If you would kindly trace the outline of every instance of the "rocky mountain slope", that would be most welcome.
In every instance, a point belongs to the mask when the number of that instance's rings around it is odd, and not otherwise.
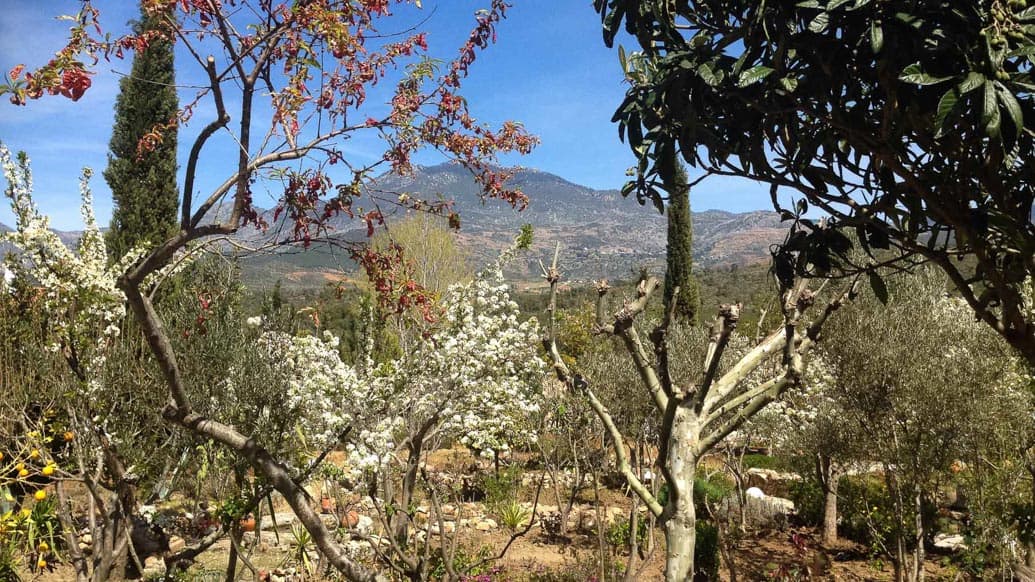
[[[641,206],[632,198],[623,198],[617,190],[596,190],[575,184],[553,174],[532,169],[519,170],[510,182],[522,188],[531,201],[522,213],[497,200],[480,200],[476,184],[464,168],[446,164],[419,168],[412,176],[384,175],[370,187],[390,194],[405,192],[424,199],[454,199],[462,221],[460,240],[481,265],[507,245],[523,223],[533,224],[536,248],[524,265],[517,265],[515,275],[529,279],[537,277],[539,257],[546,257],[558,242],[562,245],[562,264],[569,280],[628,277],[631,272],[643,266],[660,273],[665,255],[665,219],[652,206]],[[787,228],[772,211],[737,213],[711,210],[694,213],[695,261],[703,268],[753,264],[768,261],[770,246],[784,238]],[[311,284],[332,278],[353,268],[344,253],[329,246],[316,245],[305,252],[289,247],[243,260],[246,279],[261,287],[280,278],[299,284]],[[365,226],[340,215],[330,222],[332,236],[349,241],[365,237]],[[236,235],[240,242],[255,247],[274,236],[287,237],[275,224],[266,234],[252,228],[244,228]],[[266,211],[266,220],[272,224],[272,211]]]

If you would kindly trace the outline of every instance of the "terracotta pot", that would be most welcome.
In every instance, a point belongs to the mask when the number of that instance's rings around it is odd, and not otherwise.
[[[239,523],[240,527],[243,532],[254,532],[256,528],[256,521],[254,517],[249,515],[249,516],[241,519]]]
[[[349,510],[348,512],[342,515],[341,520],[341,526],[345,528],[355,528],[358,524],[358,520],[359,516],[357,512],[353,510]]]
[[[333,498],[327,497],[323,497],[321,500],[321,512],[325,514],[333,513],[334,507],[334,502]]]

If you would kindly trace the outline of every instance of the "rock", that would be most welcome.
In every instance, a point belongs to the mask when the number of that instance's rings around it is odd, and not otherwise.
[[[363,535],[368,535],[373,532],[374,527],[374,523],[373,519],[365,515],[359,515],[357,521],[355,528],[357,532]]]
[[[267,515],[262,519],[261,528],[263,530],[275,529],[280,530],[288,529],[298,518],[291,512],[274,513],[272,520]]]
[[[82,543],[87,545],[91,545],[93,541],[92,536],[92,534],[88,533],[86,533],[82,535],[80,539]]]
[[[145,560],[142,575],[145,579],[150,579],[164,576],[166,572],[165,564],[163,559],[157,556],[150,556]]]
[[[475,529],[479,531],[490,531],[497,528],[497,524],[493,519],[486,518],[481,520],[475,525]]]
[[[174,535],[169,538],[169,551],[172,553],[177,553],[184,549],[186,545],[185,540],[179,536]]]
[[[793,501],[789,499],[778,497],[767,497],[766,500],[770,503],[780,508],[784,513],[789,514],[794,513],[795,509],[795,505]]]
[[[952,552],[962,551],[968,547],[965,542],[963,535],[957,534],[945,534],[942,533],[934,535],[933,544],[936,548]]]
[[[766,497],[765,493],[761,489],[757,487],[750,487],[745,491],[745,495],[750,498],[758,499],[762,499]]]

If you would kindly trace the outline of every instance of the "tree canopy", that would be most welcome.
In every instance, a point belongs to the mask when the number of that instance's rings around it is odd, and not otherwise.
[[[895,249],[894,262],[932,261],[942,268],[974,311],[1035,363],[1035,326],[1026,293],[1035,270],[1035,231],[1032,222],[1035,104],[1031,62],[1035,51],[1035,9],[1022,0],[957,3],[946,0],[895,3],[866,0],[810,0],[803,2],[666,1],[596,0],[595,9],[602,15],[605,43],[612,45],[622,27],[637,40],[640,51],[619,54],[631,86],[613,118],[639,160],[637,176],[624,190],[641,198],[662,199],[666,158],[678,152],[693,167],[710,174],[746,177],[769,185],[774,206],[793,222],[792,232],[776,260],[777,275],[838,273],[889,260],[878,250]],[[869,255],[862,265],[850,258],[852,232]],[[810,205],[830,217],[823,220],[810,219]],[[887,293],[876,276],[870,278],[879,295]],[[787,206],[788,192],[798,199]]]
[[[149,15],[145,12],[136,27],[140,34],[150,39],[144,49],[134,54],[131,73],[120,81],[120,90],[116,103],[116,119],[109,148],[108,166],[103,175],[111,188],[114,205],[111,227],[106,236],[108,249],[113,259],[120,258],[136,245],[143,243],[153,245],[163,241],[175,231],[179,198],[176,180],[176,163],[178,99],[176,95],[173,44],[157,35],[165,25],[162,14]],[[154,150],[145,157],[139,149],[141,140],[151,140]],[[162,134],[155,133],[154,127],[172,123]]]

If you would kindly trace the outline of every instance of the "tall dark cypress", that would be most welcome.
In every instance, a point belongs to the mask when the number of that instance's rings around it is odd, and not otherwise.
[[[664,302],[666,310],[670,309],[673,294],[676,287],[680,290],[676,300],[675,315],[678,320],[693,324],[697,324],[700,305],[699,287],[692,271],[692,242],[693,234],[687,174],[680,161],[674,161],[669,182],[669,203],[667,207],[667,238],[666,271],[664,291]]]
[[[176,178],[176,158],[177,138],[176,125],[168,123],[177,116],[178,102],[175,87],[173,44],[163,39],[154,39],[144,51],[135,54],[130,75],[120,80],[120,92],[115,106],[116,118],[109,147],[108,166],[103,175],[113,194],[114,208],[109,231],[106,238],[110,258],[118,258],[140,243],[158,244],[173,233],[177,227],[178,193]],[[151,152],[138,158],[138,145],[142,137],[162,123],[171,126],[161,133],[161,140]],[[144,14],[136,26],[138,31],[160,30],[163,24],[160,16]]]

